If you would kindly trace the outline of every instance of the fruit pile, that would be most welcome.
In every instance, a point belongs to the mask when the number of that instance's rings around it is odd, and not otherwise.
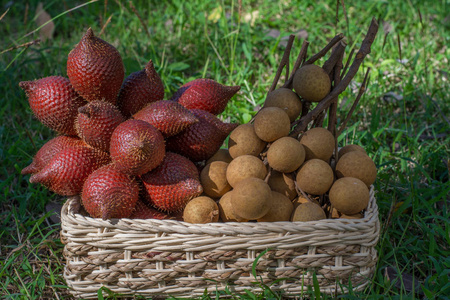
[[[223,112],[230,98],[239,90],[240,86],[225,86],[208,79],[197,79],[183,85],[170,100],[164,100],[164,86],[151,61],[142,70],[125,77],[124,66],[119,52],[110,44],[94,35],[93,30],[89,29],[78,44],[68,55],[67,68],[68,77],[52,76],[32,81],[20,82],[20,86],[26,93],[31,109],[39,121],[59,134],[42,146],[33,159],[32,163],[22,170],[22,174],[31,174],[30,183],[40,183],[56,193],[65,196],[81,195],[83,207],[92,217],[105,219],[116,218],[155,218],[160,219],[181,218],[180,212],[191,199],[202,194],[203,190],[199,177],[198,162],[208,159],[219,149],[228,135],[237,125],[222,122],[216,115]]]
[[[242,222],[253,220],[269,222],[282,221],[310,221],[324,219],[328,216],[339,218],[363,218],[361,213],[369,203],[369,188],[375,180],[377,170],[374,163],[362,147],[355,145],[348,145],[340,149],[338,154],[340,158],[336,164],[333,155],[336,147],[335,138],[330,131],[322,127],[313,127],[301,134],[299,139],[289,136],[291,125],[300,115],[302,110],[302,102],[319,102],[330,92],[331,84],[330,78],[321,67],[314,65],[305,65],[296,72],[293,78],[293,90],[288,88],[280,88],[268,93],[263,108],[256,114],[253,123],[242,124],[231,132],[227,150],[223,149],[220,157],[213,157],[202,171],[200,178],[205,194],[215,199],[220,197],[218,204],[221,220]],[[187,204],[186,211],[190,208],[191,203]]]
[[[374,163],[361,146],[348,145],[339,149],[336,140],[343,128],[336,129],[337,97],[347,86],[370,48],[373,38],[368,35],[347,74],[341,69],[345,45],[338,36],[312,59],[305,61],[307,42],[303,46],[293,70],[282,87],[275,89],[283,67],[289,65],[289,56],[293,39],[290,40],[274,81],[263,106],[249,123],[240,125],[222,122],[216,115],[223,112],[230,98],[239,91],[240,86],[225,86],[209,79],[197,79],[185,84],[168,100],[164,100],[164,87],[151,62],[143,70],[133,73],[124,80],[124,69],[120,54],[113,46],[95,36],[90,28],[78,44],[69,54],[67,65],[68,78],[56,76],[20,83],[28,97],[31,108],[38,119],[60,135],[49,141],[38,151],[31,164],[23,170],[22,174],[32,174],[29,182],[42,184],[60,195],[81,195],[82,206],[94,218],[108,218],[175,219],[193,223],[257,221],[261,222],[318,220],[326,218],[361,218],[369,202],[369,188],[375,180],[377,171]],[[335,45],[329,58],[322,68],[313,63]],[[220,148],[228,136],[228,148]],[[322,126],[327,115],[328,120],[327,129]],[[364,91],[367,75],[359,92]]]

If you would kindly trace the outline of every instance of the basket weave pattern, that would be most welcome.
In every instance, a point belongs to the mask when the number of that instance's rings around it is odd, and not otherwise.
[[[62,210],[62,224],[61,239],[65,245],[64,252],[66,263],[64,276],[73,295],[85,298],[97,298],[97,291],[103,285],[115,292],[130,295],[138,294],[147,296],[164,295],[192,297],[202,295],[206,287],[210,293],[227,288],[238,293],[247,289],[257,292],[259,288],[255,281],[271,284],[274,280],[285,278],[270,287],[274,290],[283,290],[286,295],[299,295],[313,284],[313,273],[317,276],[321,291],[330,294],[345,293],[350,280],[354,291],[363,289],[369,282],[373,274],[377,259],[375,247],[379,237],[380,226],[378,216],[378,209],[374,195],[374,190],[371,186],[369,205],[362,220],[329,219],[311,222],[233,223],[192,224],[171,220],[140,220],[134,219],[106,220],[96,219],[83,215],[79,197],[69,198]],[[268,249],[256,264],[257,280],[252,273],[252,267],[256,257]]]

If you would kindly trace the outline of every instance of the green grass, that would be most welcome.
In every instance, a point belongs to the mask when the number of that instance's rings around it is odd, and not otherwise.
[[[139,70],[152,58],[165,86],[167,99],[183,83],[195,78],[208,77],[229,85],[240,85],[242,89],[221,116],[232,121],[247,122],[263,102],[282,55],[287,35],[306,30],[310,44],[310,53],[315,53],[337,33],[342,32],[347,36],[347,56],[351,47],[358,47],[373,15],[392,27],[385,41],[382,21],[371,52],[351,86],[342,95],[338,122],[346,115],[367,67],[372,67],[369,88],[340,139],[340,145],[355,143],[363,145],[378,167],[378,176],[375,184],[382,225],[381,237],[377,247],[379,259],[375,276],[365,291],[344,297],[351,299],[388,297],[395,299],[418,297],[447,299],[450,292],[449,276],[450,262],[449,196],[450,192],[449,173],[450,146],[449,37],[449,1],[392,0],[388,1],[345,1],[348,24],[340,7],[339,22],[335,21],[336,1],[244,1],[240,16],[237,1],[172,1],[168,3],[134,0],[134,4],[148,25],[148,35],[126,1],[98,1],[66,13],[71,8],[84,3],[68,1],[49,1],[44,7],[53,17],[63,14],[54,20],[56,27],[54,39],[26,48],[20,48],[0,54],[0,193],[0,299],[71,299],[62,276],[62,245],[59,239],[59,225],[50,223],[45,208],[48,202],[65,200],[40,186],[27,183],[29,176],[20,176],[20,170],[28,164],[39,147],[55,135],[33,117],[19,82],[54,75],[66,75],[65,67],[68,54],[89,26],[98,34],[106,19],[113,16],[101,37],[116,46],[122,56],[127,74]],[[38,1],[29,1],[29,10],[25,21],[25,1],[15,1],[0,23],[0,51],[39,38],[38,32],[25,36],[37,28],[33,18]],[[394,267],[400,274],[413,276],[421,284],[416,294],[412,293],[401,275],[388,282],[385,276],[386,267]],[[235,295],[239,299],[269,299],[271,290],[266,290],[263,295]],[[291,64],[299,50],[302,40],[296,38]],[[5,1],[1,1],[0,16],[7,9]],[[279,30],[282,35],[269,35],[269,30]],[[316,298],[313,289],[308,297]],[[398,40],[401,46],[401,61]]]

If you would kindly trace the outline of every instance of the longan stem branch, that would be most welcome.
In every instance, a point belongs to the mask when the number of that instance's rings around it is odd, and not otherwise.
[[[343,66],[342,62],[346,45],[341,41],[335,48],[334,54],[336,52],[338,57],[333,69],[333,76],[334,86],[336,86],[340,83],[341,79],[340,74]],[[337,119],[337,109],[338,101],[339,97],[337,95],[333,101],[330,106],[329,111],[329,115],[328,130],[334,135],[336,131],[335,126]],[[332,55],[333,56],[333,52]]]
[[[323,127],[323,123],[326,115],[324,111],[322,111],[319,115],[314,121],[312,127]]]
[[[344,68],[343,69],[340,77],[343,78],[346,74],[348,68],[351,60],[352,60],[354,53],[355,49],[353,47],[352,49],[347,60]]]
[[[344,36],[341,32],[340,34],[336,35],[325,47],[316,54],[314,55],[304,63],[305,65],[309,64],[313,64],[316,61],[322,57],[336,44],[345,37]]]
[[[340,41],[333,49],[329,59],[325,62],[322,68],[324,69],[327,74],[330,74],[333,70],[333,69],[340,59],[341,61],[343,56],[345,49],[347,45],[344,41]],[[334,74],[332,77],[333,78]]]
[[[302,45],[300,52],[294,65],[293,69],[289,78],[283,86],[285,88],[293,89],[292,88],[292,84],[294,76],[296,72],[300,67],[306,56],[308,47],[309,46],[309,42],[305,40]]]
[[[362,43],[361,47],[356,56],[346,75],[339,84],[335,86],[333,90],[320,102],[318,103],[316,107],[300,120],[298,124],[294,129],[290,135],[291,136],[297,138],[300,133],[305,130],[308,124],[313,120],[324,110],[330,106],[334,99],[336,97],[344,91],[351,81],[356,74],[360,66],[364,59],[370,52],[372,44],[376,36],[378,29],[378,23],[375,18],[373,18],[364,41]]]
[[[359,89],[358,95],[357,96],[352,106],[345,119],[339,128],[339,129],[336,135],[338,137],[342,132],[345,128],[354,111],[366,89],[366,85],[368,77],[370,71],[370,67],[369,67],[366,72],[364,79]]]
[[[290,53],[295,37],[294,35],[290,35],[289,40],[287,44],[286,48],[281,61],[278,67],[277,72],[274,79],[271,87],[270,88],[268,93],[272,92],[276,87],[280,77],[283,69],[289,61],[289,57]]]

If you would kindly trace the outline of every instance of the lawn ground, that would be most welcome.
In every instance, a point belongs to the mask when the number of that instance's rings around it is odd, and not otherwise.
[[[263,102],[274,77],[290,33],[298,35],[293,47],[298,51],[304,38],[310,42],[310,53],[315,53],[339,32],[344,33],[348,44],[346,57],[352,48],[359,46],[372,17],[380,21],[380,30],[369,55],[351,85],[341,96],[338,122],[347,114],[366,69],[371,68],[369,87],[339,141],[341,146],[352,142],[364,146],[379,168],[375,185],[382,229],[377,249],[379,254],[377,270],[367,289],[360,293],[343,296],[352,299],[414,298],[447,299],[450,294],[449,272],[450,264],[449,194],[450,128],[449,50],[450,5],[448,1],[393,0],[389,1],[345,1],[345,11],[341,5],[336,20],[336,1],[243,1],[242,6],[236,1],[172,1],[168,3],[153,1],[132,1],[146,28],[131,7],[128,1],[100,1],[48,1],[43,7],[54,19],[55,30],[52,38],[27,47],[20,46],[40,38],[35,16],[38,1],[0,1],[0,8],[0,121],[0,299],[70,299],[63,277],[62,245],[59,239],[60,224],[51,222],[46,206],[52,202],[61,203],[65,200],[39,185],[28,183],[29,176],[20,175],[21,169],[28,165],[36,151],[55,134],[38,122],[33,116],[24,93],[18,86],[19,82],[54,75],[66,75],[67,55],[89,26],[104,39],[114,45],[122,55],[127,75],[141,69],[151,58],[164,83],[167,99],[183,83],[196,78],[207,77],[228,85],[241,85],[241,90],[221,116],[225,120],[247,123]],[[267,294],[259,295],[234,295],[239,299],[267,299]]]

